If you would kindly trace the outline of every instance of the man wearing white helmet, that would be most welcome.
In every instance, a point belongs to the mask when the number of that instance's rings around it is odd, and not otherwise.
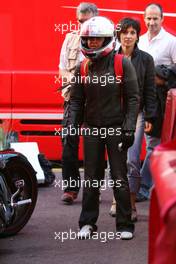
[[[83,130],[84,142],[85,185],[83,191],[83,195],[82,210],[79,221],[80,230],[78,234],[78,238],[89,238],[92,232],[96,230],[96,223],[99,213],[99,189],[101,186],[101,182],[104,178],[105,158],[105,148],[107,149],[112,177],[114,195],[118,205],[118,212],[116,218],[116,228],[120,235],[121,239],[133,239],[134,225],[131,221],[131,212],[130,195],[127,174],[127,167],[126,163],[127,157],[127,150],[133,144],[134,138],[134,134],[139,106],[139,91],[134,68],[129,60],[121,57],[121,66],[119,62],[118,67],[122,66],[123,70],[123,80],[116,76],[114,67],[115,45],[115,36],[114,25],[108,18],[98,16],[90,19],[84,23],[81,32],[81,49],[85,57],[87,57],[87,72],[83,79],[80,73],[80,65],[76,67],[74,82],[71,88],[69,119],[69,124],[76,128],[80,126],[81,114],[84,115],[84,130]],[[107,133],[102,135],[102,131]]]

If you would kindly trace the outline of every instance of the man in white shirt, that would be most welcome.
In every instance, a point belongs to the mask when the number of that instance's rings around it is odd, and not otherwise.
[[[163,64],[168,65],[175,63],[176,63],[176,37],[166,31],[165,30],[162,26],[162,24],[164,20],[162,8],[160,5],[152,4],[150,4],[145,10],[144,16],[144,20],[147,28],[148,28],[148,30],[145,34],[140,37],[139,43],[138,45],[140,49],[145,51],[152,55],[155,63],[155,65],[159,65]]]
[[[76,66],[79,62],[83,60],[84,57],[80,50],[80,40],[79,31],[75,31],[67,34],[63,43],[60,55],[59,74],[62,80],[62,84],[65,88],[62,91],[62,95],[64,98],[64,115],[63,126],[67,126],[67,117],[69,104],[70,92],[69,88],[72,77],[73,77]],[[71,204],[77,197],[79,191],[80,185],[80,180],[78,155],[79,137],[75,135],[76,136],[71,136],[63,138],[62,167],[62,176],[64,183],[65,188],[64,193],[61,198],[63,202]],[[98,15],[98,10],[95,4],[91,3],[87,3],[81,2],[77,8],[76,14],[77,16],[77,20],[80,25],[87,20],[93,16]]]
[[[165,30],[162,26],[164,19],[163,14],[163,10],[161,5],[153,3],[154,4],[149,4],[146,8],[144,12],[144,18],[145,24],[148,30],[145,34],[141,36],[138,45],[139,49],[143,50],[147,52],[153,56],[154,61],[155,65],[159,65],[163,64],[168,65],[176,63],[176,38]],[[147,147],[147,153],[141,171],[141,178],[142,176],[141,186],[138,197],[137,201],[148,199],[149,197],[149,190],[152,184],[152,179],[149,167],[149,159],[152,152],[155,146],[157,146],[160,142],[160,138],[153,136],[145,135],[146,139]]]

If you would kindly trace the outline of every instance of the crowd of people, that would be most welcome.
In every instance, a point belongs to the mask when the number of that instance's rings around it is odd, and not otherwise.
[[[136,208],[136,201],[149,199],[152,180],[149,164],[152,151],[160,142],[161,132],[165,109],[165,103],[168,90],[175,86],[176,60],[176,38],[165,30],[162,26],[164,20],[162,6],[155,3],[149,4],[144,11],[144,19],[147,29],[146,33],[140,37],[140,22],[132,17],[124,17],[118,24],[118,30],[109,18],[98,15],[98,9],[95,4],[82,2],[77,8],[76,16],[80,26],[80,30],[66,35],[60,54],[59,74],[62,78],[63,85],[62,94],[64,98],[64,113],[63,126],[68,129],[72,127],[79,130],[80,126],[84,127],[84,179],[91,184],[83,187],[82,209],[79,220],[79,227],[78,238],[83,239],[89,238],[97,228],[96,224],[99,213],[100,192],[101,182],[104,178],[105,166],[105,151],[107,151],[111,178],[113,182],[113,191],[114,197],[110,211],[111,215],[116,217],[116,229],[120,234],[120,239],[133,239],[135,227],[134,222],[138,220],[138,216]],[[67,185],[61,198],[63,202],[71,204],[77,197],[80,187],[79,162],[78,158],[79,142],[79,134],[73,135],[68,134],[62,138],[63,147],[62,160],[62,176]],[[146,139],[146,157],[141,167],[140,155],[142,142],[144,135]],[[100,132],[103,128],[110,132],[103,138]],[[101,83],[102,77],[106,82]],[[76,185],[71,186],[73,180]],[[96,187],[92,184],[97,181]]]

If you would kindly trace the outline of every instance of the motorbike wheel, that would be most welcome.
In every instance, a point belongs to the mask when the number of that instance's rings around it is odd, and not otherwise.
[[[26,199],[30,199],[33,201],[29,204],[21,205],[17,207],[14,208],[14,212],[11,224],[5,228],[1,234],[0,232],[0,238],[14,235],[20,231],[26,224],[30,218],[32,214],[36,204],[38,191],[37,188],[37,184],[36,173],[29,162],[27,160],[25,161],[14,158],[8,162],[7,168],[3,171],[8,188],[8,192],[11,194],[15,193],[17,191],[17,187],[15,186],[15,182],[19,180],[24,180],[25,185],[24,186],[22,192],[16,197],[14,202],[15,202]]]

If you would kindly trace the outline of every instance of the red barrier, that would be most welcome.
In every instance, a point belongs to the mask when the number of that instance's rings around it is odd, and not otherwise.
[[[149,264],[175,264],[176,260],[176,90],[173,89],[168,92],[166,107],[165,117],[163,125],[162,134],[161,141],[162,139],[162,144],[157,147],[152,154],[151,158],[150,163],[154,184],[154,186],[152,190],[150,206],[149,227]],[[174,141],[168,142],[173,139]]]
[[[149,227],[149,264],[175,264],[176,258],[176,140],[171,142],[158,146],[153,153],[151,159],[150,163],[155,186],[153,189],[152,193],[150,210]]]

